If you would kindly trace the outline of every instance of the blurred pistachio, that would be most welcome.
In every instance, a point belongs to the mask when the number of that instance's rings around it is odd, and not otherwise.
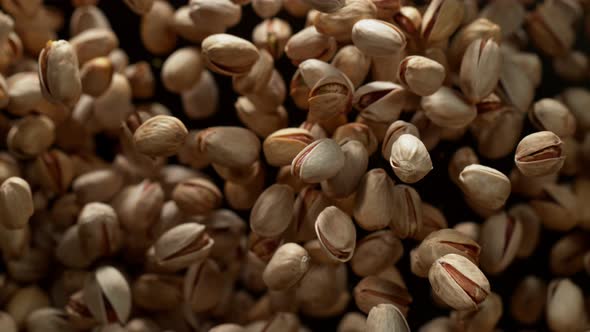
[[[547,325],[554,331],[574,331],[582,329],[587,323],[587,315],[585,311],[583,293],[581,288],[569,279],[554,279],[549,283],[547,291],[547,300],[545,313]]]
[[[38,286],[32,285],[33,286],[22,287],[14,294],[6,305],[5,310],[14,320],[18,328],[25,328],[26,320],[29,315],[39,309],[49,307],[50,303],[49,298],[45,291]]]
[[[331,13],[319,13],[313,22],[314,25],[320,33],[333,37],[339,42],[345,43],[351,40],[351,34],[354,24],[363,19],[369,19],[376,18],[377,14],[377,8],[371,0],[346,0],[341,8]]]
[[[476,108],[467,102],[461,94],[450,88],[443,86],[433,94],[422,98],[420,104],[428,118],[436,124],[442,127],[457,128],[464,127],[473,121],[477,114]]]
[[[381,304],[389,304],[393,305],[405,316],[413,299],[407,289],[393,282],[374,276],[369,276],[362,279],[354,288],[353,294],[357,307],[362,311],[366,313],[370,312],[371,309]]]
[[[26,330],[32,332],[38,332],[47,331],[51,332],[56,331],[71,332],[75,332],[76,330],[72,324],[68,320],[66,312],[60,309],[50,308],[42,308],[32,312],[26,319]]]
[[[3,226],[11,230],[24,228],[28,223],[30,218],[34,212],[33,199],[30,186],[24,179],[17,177],[12,177],[5,180],[0,186],[0,219]]]
[[[503,212],[487,219],[482,226],[480,234],[479,242],[482,248],[481,255],[481,266],[485,272],[491,275],[495,275],[503,271],[512,262],[516,255],[524,235],[522,226],[519,220],[515,219]]]
[[[259,24],[252,30],[252,41],[258,48],[266,50],[275,59],[279,59],[283,53],[286,45],[292,34],[292,30],[290,24],[286,21],[279,18],[269,18]]]
[[[212,182],[204,178],[189,178],[178,183],[175,187],[171,195],[181,211],[189,215],[198,214],[208,214],[220,206],[223,198],[222,194],[218,187]]]
[[[448,56],[449,65],[453,68],[459,68],[465,52],[471,43],[477,39],[492,39],[498,44],[502,38],[500,26],[485,18],[480,17],[474,20],[460,29],[451,40],[449,45]]]
[[[80,76],[83,94],[84,93],[94,97],[98,97],[107,90],[111,83],[113,75],[114,69],[113,65],[107,57],[98,57],[86,62],[82,67],[80,71]]]
[[[281,10],[282,6],[283,0],[251,0],[251,4],[254,11],[258,16],[264,19],[270,18],[274,16]]]
[[[199,49],[194,47],[187,47],[178,49],[168,56],[168,57],[162,66],[161,77],[162,82],[165,88],[171,92],[178,93],[188,90],[194,86],[199,80],[203,69],[203,65]]]
[[[379,57],[393,54],[394,53],[401,53],[404,49],[406,45],[406,38],[402,31],[394,25],[381,20],[371,19],[363,19],[356,22],[352,29],[352,40],[355,46],[361,50],[365,55],[373,57]]]
[[[437,0],[431,2],[423,15],[421,27],[421,35],[424,40],[430,43],[446,39],[451,36],[459,26],[463,18],[464,12],[464,6],[461,1],[455,0]]]
[[[371,309],[368,315],[366,325],[366,331],[375,332],[395,331],[404,332],[409,332],[410,330],[409,326],[404,316],[397,307],[391,304],[379,304]]]
[[[387,230],[373,232],[358,240],[354,254],[350,262],[350,266],[355,274],[361,277],[370,276],[382,271],[388,266],[397,262],[403,255],[404,250],[400,240],[396,237],[392,231]]]
[[[93,28],[91,29],[85,30],[80,33],[69,40],[70,43],[77,56],[77,62],[81,65],[92,59],[103,56],[107,56],[110,52],[118,47],[119,42],[115,33],[109,29],[97,28]]]
[[[337,332],[360,332],[365,331],[366,325],[366,318],[363,314],[356,312],[348,312],[341,318],[338,324]]]
[[[131,285],[133,300],[134,304],[143,309],[150,311],[163,311],[180,305],[182,298],[182,289],[183,281],[182,277],[170,275],[149,274],[147,273],[139,276]]]
[[[154,0],[124,0],[125,4],[133,11],[137,14],[140,15],[144,15],[148,13],[151,9],[154,3]]]
[[[519,282],[512,293],[510,304],[510,312],[512,317],[521,323],[530,324],[537,322],[542,316],[547,297],[547,284],[543,280],[536,276],[532,275],[528,275]]]
[[[586,233],[580,232],[574,232],[564,236],[554,243],[549,254],[549,266],[553,274],[557,276],[571,276],[584,270],[584,254],[590,250],[589,238]]]
[[[16,323],[12,317],[7,313],[2,311],[1,313],[0,311],[0,327],[2,331],[9,332],[18,332],[18,329]]]
[[[550,56],[557,56],[566,54],[572,46],[575,36],[573,28],[569,23],[566,16],[560,11],[553,10],[549,4],[537,5],[537,8],[528,15],[526,23],[526,27],[528,34],[535,46],[545,53]]]
[[[174,14],[174,8],[167,1],[159,0],[154,0],[150,10],[141,17],[140,28],[140,38],[145,48],[151,53],[155,55],[163,55],[172,51],[175,47],[177,43],[177,37],[172,28],[172,22]]]
[[[121,231],[116,213],[112,207],[106,204],[97,202],[86,204],[82,209],[78,217],[78,235],[81,241],[81,248],[88,257],[98,257],[112,255],[121,247],[123,241]]]
[[[292,35],[285,46],[285,53],[292,62],[293,64],[298,65],[304,61],[313,58],[324,61],[327,61],[331,59],[337,50],[336,40],[328,35],[323,34],[317,31],[316,27],[310,26]]]
[[[522,233],[523,235],[521,239],[519,248],[517,251],[516,256],[520,258],[526,258],[532,255],[540,242],[541,222],[539,217],[529,204],[518,204],[512,206],[508,211],[509,217],[519,221],[522,227]]]
[[[219,95],[218,87],[215,80],[210,72],[204,69],[198,82],[189,89],[183,92],[181,96],[184,114],[185,114],[191,119],[200,119],[212,116],[217,110]]]
[[[293,209],[295,198],[294,192],[292,188],[286,185],[274,184],[266,189],[258,198],[252,209],[250,217],[250,226],[254,232],[261,236],[268,237],[278,236],[284,232],[292,221],[293,215]]]
[[[125,67],[124,73],[129,83],[131,90],[132,95],[137,98],[148,98],[153,96],[155,92],[155,79],[150,66],[147,62],[141,61],[130,65]]]
[[[522,112],[526,112],[533,101],[535,86],[527,74],[524,67],[521,66],[518,62],[504,58],[502,62],[500,77],[496,91],[505,102],[512,105]]]
[[[226,0],[214,1],[216,0],[193,0],[189,2],[190,13],[189,13],[190,17],[197,26],[203,25],[214,25],[219,24],[225,28],[233,26],[239,23],[242,16],[241,6],[234,1]]]
[[[450,316],[455,325],[462,331],[467,331],[471,332],[480,331],[492,331],[498,324],[503,313],[503,308],[502,299],[498,294],[491,292],[482,303],[478,306],[478,310],[475,312],[463,311],[453,311]]]
[[[341,198],[349,196],[356,191],[360,183],[362,177],[366,172],[368,164],[368,154],[363,144],[357,141],[351,140],[340,145],[345,158],[344,165],[335,176],[327,180],[321,182],[322,189],[328,196],[333,197]]]
[[[140,233],[146,232],[158,219],[164,200],[164,193],[160,184],[149,180],[144,180],[143,182],[124,188],[113,200],[112,205],[116,210],[121,224],[125,229]]]
[[[562,138],[572,136],[576,129],[576,119],[566,106],[557,100],[549,98],[545,98],[535,102],[529,113],[529,119],[536,128],[541,131],[550,131]]]
[[[371,63],[370,58],[361,51],[360,49],[353,45],[346,45],[338,50],[331,62],[332,65],[339,70],[349,78],[355,88],[360,86],[368,75]]]
[[[575,227],[578,223],[578,211],[576,199],[572,189],[565,185],[561,185],[549,183],[543,186],[543,196],[539,198],[531,200],[530,204],[540,218],[542,223],[546,228],[558,231],[567,231]]]
[[[309,268],[310,262],[309,263],[310,258],[306,250],[300,246],[294,243],[287,243],[278,248],[264,270],[263,275],[263,279],[268,288],[274,290],[283,290],[293,287],[305,274]]]
[[[249,130],[239,127],[211,127],[200,131],[196,138],[198,142],[200,151],[205,153],[210,161],[232,168],[237,168],[246,167],[252,164],[259,157],[260,147],[259,139]]]

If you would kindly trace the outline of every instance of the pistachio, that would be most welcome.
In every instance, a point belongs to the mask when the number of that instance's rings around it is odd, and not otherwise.
[[[477,102],[488,96],[493,91],[497,84],[500,76],[501,59],[500,49],[497,43],[492,39],[475,39],[467,48],[463,57],[460,70],[460,83],[461,89],[467,98],[472,102]]]
[[[199,150],[205,153],[210,161],[232,168],[241,168],[249,166],[257,160],[260,150],[260,143],[257,137],[250,131],[240,127],[211,127],[200,132],[196,139],[199,143]]]
[[[127,79],[130,86],[132,95],[138,98],[148,98],[152,97],[155,93],[155,78],[149,63],[143,61],[131,64],[124,69],[124,73]]]
[[[273,237],[281,235],[289,226],[293,218],[293,208],[295,200],[294,191],[288,185],[274,184],[266,189],[258,198],[252,209],[250,217],[250,225],[253,231],[257,234],[264,237]]]
[[[199,49],[192,47],[185,47],[177,50],[168,56],[162,67],[161,78],[165,88],[172,92],[180,93],[189,89],[195,85],[199,81],[203,68],[203,66]]]
[[[220,206],[223,198],[222,194],[218,187],[212,182],[204,178],[189,178],[189,179],[179,182],[175,187],[172,193],[172,198],[178,206],[181,211],[189,215],[198,214],[208,214]]]
[[[355,46],[368,56],[375,57],[380,57],[397,53],[401,53],[404,49],[406,45],[406,39],[404,33],[395,26],[384,21],[373,19],[364,19],[356,22],[352,29],[352,40]]]
[[[353,272],[357,275],[363,277],[376,274],[382,271],[392,264],[398,261],[402,257],[404,250],[400,240],[389,230],[381,230],[369,234],[361,239],[357,242],[355,251],[350,263]]]
[[[311,90],[309,96],[309,110],[307,120],[311,122],[319,122],[327,120],[340,115],[345,115],[351,110],[352,92],[352,83],[343,75],[325,77],[316,83],[316,84]]]
[[[84,31],[77,35],[69,41],[70,44],[77,56],[77,62],[81,65],[92,59],[103,56],[107,56],[110,52],[118,47],[119,42],[115,33],[108,29],[98,28],[92,28]]]
[[[303,2],[307,4],[317,11],[325,13],[330,13],[338,11],[340,9],[345,6],[346,2],[347,1],[341,0],[327,0],[329,1],[321,0],[303,0]]]
[[[526,258],[533,254],[540,240],[541,225],[540,218],[532,207],[527,204],[518,204],[511,207],[508,211],[509,217],[519,221],[522,227],[522,233],[523,235],[521,239],[519,248],[517,252],[516,256],[520,258]]]
[[[183,282],[182,277],[156,274],[143,274],[131,284],[132,295],[134,303],[141,308],[150,311],[163,311],[180,305],[182,300],[182,288]]]
[[[334,132],[331,138],[342,145],[351,140],[355,140],[361,143],[365,148],[368,153],[368,155],[372,155],[377,149],[378,142],[376,137],[372,130],[367,125],[356,122],[352,123],[348,123],[338,127]]]
[[[436,124],[442,127],[455,128],[460,128],[466,126],[474,120],[477,115],[477,109],[472,105],[467,103],[460,94],[450,88],[443,86],[433,94],[428,96],[422,97],[420,104],[428,118]]]
[[[353,103],[354,107],[360,111],[362,117],[370,121],[390,123],[398,119],[406,101],[407,92],[399,85],[389,82],[375,81],[360,87],[354,94]]]
[[[352,259],[356,243],[356,231],[353,222],[349,216],[336,207],[331,206],[326,208],[319,214],[315,224],[315,230],[323,249],[333,258],[341,262],[345,262]]]
[[[530,324],[536,322],[541,318],[547,298],[547,284],[541,279],[533,275],[528,275],[518,283],[511,297],[510,310],[512,317],[521,323]]]
[[[397,74],[399,82],[406,87],[412,92],[420,96],[427,96],[436,92],[442,85],[446,75],[445,69],[442,65],[435,61],[421,56],[408,56],[400,62]]]
[[[583,294],[581,288],[569,279],[554,279],[549,283],[547,291],[546,316],[547,325],[553,330],[558,331],[573,331],[583,329],[586,323],[587,317],[585,311]]]
[[[492,210],[500,209],[505,203],[509,196],[511,191],[510,180],[502,173],[490,167],[473,164],[464,168],[459,175],[459,186],[463,192],[466,199],[477,206]]]
[[[192,265],[186,273],[184,283],[184,298],[188,303],[193,311],[198,313],[212,309],[220,302],[223,290],[226,285],[226,279],[222,273],[217,263],[210,259],[208,259],[199,264]]]
[[[345,158],[340,146],[330,139],[321,139],[311,143],[301,150],[293,159],[291,166],[291,173],[299,177],[303,181],[307,183],[317,183],[330,178],[336,175],[344,165]]]
[[[205,226],[194,223],[185,223],[172,228],[160,236],[160,238],[154,243],[155,255],[158,264],[165,268],[173,270],[179,270],[204,261],[208,256],[211,249],[214,244],[214,240],[205,232]]]
[[[369,276],[364,278],[355,286],[353,294],[357,307],[362,311],[366,313],[370,312],[371,309],[381,304],[390,304],[395,306],[403,315],[407,314],[408,308],[412,301],[412,297],[405,288],[393,282],[374,276]]]
[[[105,324],[117,322],[124,323],[128,320],[131,312],[131,291],[129,285],[120,271],[110,266],[105,266],[96,270],[94,274],[85,282],[83,290],[83,297],[89,311],[95,319]]]
[[[562,138],[571,136],[574,134],[576,127],[576,120],[573,115],[564,104],[554,99],[548,98],[544,98],[534,103],[532,108],[529,113],[529,119],[536,128],[541,131],[550,131]]]
[[[26,329],[31,332],[52,331],[75,332],[76,330],[72,324],[68,320],[66,312],[62,310],[53,308],[42,308],[32,312],[26,319]]]
[[[487,219],[482,226],[479,241],[482,247],[481,260],[481,265],[485,272],[493,275],[501,272],[513,261],[520,246],[520,242],[524,235],[521,223],[518,219],[512,219],[507,213],[502,212]]]
[[[339,198],[347,197],[354,193],[358,187],[363,176],[367,170],[368,162],[368,154],[363,144],[358,141],[349,141],[341,145],[341,148],[345,158],[344,166],[340,170],[335,176],[327,180],[321,182],[322,190],[329,196]]]
[[[279,18],[269,18],[257,25],[252,32],[252,42],[260,49],[264,49],[275,59],[280,58],[284,52],[286,44],[292,35],[292,30],[289,23]]]
[[[355,88],[359,87],[365,79],[369,73],[371,62],[370,57],[364,54],[360,49],[353,45],[346,45],[338,50],[330,63],[349,78]]]
[[[435,294],[445,303],[457,310],[470,310],[477,309],[478,305],[485,300],[490,291],[490,286],[488,281],[484,274],[469,260],[461,255],[453,254],[447,254],[434,262],[429,272],[429,280]]]
[[[549,265],[553,274],[559,276],[571,276],[583,270],[584,268],[584,256],[590,249],[587,234],[580,232],[574,232],[562,237],[552,247],[549,256]]]
[[[188,133],[187,129],[181,121],[174,117],[165,115],[157,115],[144,122],[135,132],[133,136],[136,147],[140,152],[152,157],[166,157],[175,154],[181,147]]]
[[[145,48],[151,53],[158,55],[162,55],[170,52],[175,48],[177,41],[177,37],[174,31],[173,31],[171,22],[174,15],[174,8],[167,1],[155,0],[152,5],[150,11],[145,14],[141,17],[140,28],[140,38]]]
[[[241,6],[234,1],[226,0],[217,1],[211,0],[192,0],[189,4],[190,11],[189,12],[190,17],[197,27],[201,25],[220,25],[224,27],[230,27],[236,25],[240,21],[242,14]]]
[[[150,12],[151,9],[154,3],[154,0],[124,0],[125,4],[134,12],[139,15],[144,15]]]
[[[502,315],[503,310],[502,299],[498,294],[491,292],[479,306],[477,311],[473,312],[465,311],[453,311],[450,316],[450,317],[454,324],[465,331],[493,330],[498,323]]]
[[[391,203],[394,198],[393,187],[394,183],[383,169],[378,168],[368,171],[362,178],[357,191],[354,210],[353,214],[357,224],[362,228],[366,230],[378,230],[387,227],[390,223],[394,214],[393,207]]]
[[[9,150],[16,156],[20,158],[29,158],[38,156],[44,152],[54,143],[56,138],[55,125],[51,119],[43,115],[29,115],[24,117],[14,124],[8,133],[6,141]]]
[[[537,48],[543,52],[551,56],[557,56],[566,54],[571,47],[575,39],[574,30],[562,12],[553,10],[550,5],[539,5],[536,9],[529,14],[527,18],[526,26],[528,34]]]
[[[123,241],[122,237],[122,233],[115,210],[111,206],[101,203],[89,203],[84,206],[80,212],[77,223],[78,223],[77,231],[81,242],[81,248],[88,257],[98,257],[112,255],[121,247]]]
[[[80,78],[82,86],[82,92],[91,96],[97,97],[103,94],[111,84],[114,71],[114,66],[108,57],[97,57],[85,63],[80,70]]]
[[[313,22],[314,26],[321,33],[333,37],[339,42],[347,42],[351,40],[351,32],[355,23],[363,19],[371,19],[377,17],[377,8],[371,0],[348,0],[344,2],[344,6],[336,11],[329,13],[319,13]]]
[[[393,169],[395,174],[403,181],[407,183],[414,183],[425,177],[432,169],[432,161],[430,160],[430,156],[426,148],[420,139],[413,135],[409,134],[402,134],[392,145],[391,149],[390,164]]]
[[[397,331],[403,332],[410,331],[409,326],[404,316],[396,306],[389,304],[379,304],[371,309],[368,315],[366,324],[366,331],[374,332]]]
[[[227,34],[216,34],[206,38],[202,44],[202,54],[205,62],[211,71],[230,76],[244,74],[249,71],[259,58],[259,54],[255,46],[246,40]]]
[[[17,177],[10,177],[3,182],[0,186],[0,218],[2,226],[11,230],[25,228],[34,212],[33,199],[30,186],[24,179]]]
[[[425,238],[422,242],[410,255],[411,261],[411,268],[413,273],[421,277],[427,277],[429,269],[436,260],[447,254],[457,254],[465,257],[476,264],[478,263],[481,249],[479,244],[465,234],[453,229],[443,229],[438,231],[433,232]]]
[[[421,35],[423,39],[429,42],[434,42],[446,39],[452,35],[459,26],[463,18],[464,12],[464,4],[457,0],[437,0],[431,2],[428,6],[422,18],[421,31]]]
[[[309,59],[316,59],[324,61],[327,61],[331,59],[337,50],[336,40],[329,36],[321,33],[316,30],[316,27],[310,26],[296,33],[290,38],[285,46],[285,53],[292,62],[293,64],[298,65]]]
[[[523,138],[517,146],[515,154],[515,163],[524,176],[539,176],[548,175],[553,173],[557,173],[564,163],[565,158],[562,154],[562,142],[558,136],[551,132],[547,131],[536,132]]]
[[[271,290],[282,290],[292,288],[305,274],[309,270],[310,261],[309,263],[310,258],[306,250],[300,246],[294,243],[287,243],[278,248],[265,268],[262,276],[265,283]]]

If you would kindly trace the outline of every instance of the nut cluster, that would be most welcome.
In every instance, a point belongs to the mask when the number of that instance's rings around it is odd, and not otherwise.
[[[0,0],[0,332],[249,332],[337,331],[342,332],[484,332],[528,330],[573,332],[590,331],[590,182],[590,59],[586,51],[590,33],[590,0],[431,0],[182,0],[72,0],[68,3],[38,0]],[[144,48],[132,49],[124,29],[135,33]],[[139,16],[139,26],[128,26]]]

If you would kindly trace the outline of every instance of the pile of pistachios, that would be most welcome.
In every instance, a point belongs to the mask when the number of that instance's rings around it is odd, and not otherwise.
[[[63,0],[0,0],[0,332],[293,332],[316,331],[359,332],[437,332],[590,331],[590,59],[587,54],[590,31],[590,0],[431,0],[120,0]],[[145,50],[138,60],[121,35],[128,29]],[[172,95],[177,104],[169,105],[163,94]],[[535,266],[514,274],[518,265]],[[122,13],[139,21],[119,20]]]

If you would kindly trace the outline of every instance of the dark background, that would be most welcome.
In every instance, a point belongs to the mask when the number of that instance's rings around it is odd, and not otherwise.
[[[468,134],[459,142],[442,142],[431,153],[434,169],[427,177],[415,185],[423,200],[441,209],[444,213],[450,226],[463,221],[484,222],[464,204],[461,191],[447,178],[447,166],[449,158],[456,149],[466,144],[473,145],[473,138]],[[535,329],[539,331],[547,330],[543,321],[536,326],[521,326],[509,317],[509,297],[515,286],[525,275],[534,274],[549,281],[551,277],[548,267],[548,254],[552,245],[563,234],[543,231],[540,244],[534,255],[526,260],[516,259],[500,277],[489,277],[493,291],[501,295],[504,301],[504,313],[499,326],[506,331],[514,331],[524,328]],[[101,0],[99,6],[107,16],[120,41],[120,47],[126,51],[132,63],[142,60],[150,62],[155,74],[159,79],[159,67],[166,58],[151,55],[142,45],[139,35],[140,17],[129,10],[121,0]],[[220,91],[220,101],[218,113],[210,119],[195,121],[187,119],[183,114],[179,96],[166,91],[158,80],[158,84],[154,100],[166,105],[173,113],[184,121],[189,128],[202,128],[214,125],[241,125],[235,113],[233,104],[237,98],[231,87],[231,78],[215,75]],[[410,273],[408,252],[418,243],[411,241],[405,241],[406,255],[397,265],[402,272],[409,289],[414,299],[409,312],[408,321],[413,330],[434,317],[448,314],[448,310],[437,308],[430,300],[428,280],[415,277]],[[553,74],[550,62],[544,57],[544,71],[543,82],[537,91],[536,99],[555,96],[566,85]],[[241,23],[227,31],[231,33],[250,40],[252,28],[261,21],[248,5],[243,8],[243,17]],[[66,18],[66,25],[60,33],[61,38],[68,39],[68,19],[73,9],[69,0],[45,0],[46,4],[62,9]],[[315,331],[334,331],[339,319],[319,320],[304,318],[304,322]],[[276,64],[287,85],[296,69],[284,55]],[[285,105],[289,113],[290,125],[296,126],[304,120],[306,114],[298,110],[289,99]],[[513,166],[511,158],[500,160],[487,160],[482,158],[482,164],[494,167],[507,174]],[[108,156],[112,156],[116,143],[107,137],[99,137],[98,142],[99,148]],[[291,18],[284,10],[278,16],[291,22],[294,33],[304,26],[304,20]],[[371,160],[371,167],[381,167],[389,171],[391,176],[396,179],[387,163],[377,153]],[[588,285],[588,276],[580,273],[572,278],[579,286]],[[580,36],[577,47],[588,50],[586,41]],[[171,0],[170,2],[176,7],[184,5],[187,1]],[[358,279],[350,273],[350,288],[354,287]],[[508,205],[521,201],[520,197],[512,196]],[[179,38],[178,48],[189,43]],[[353,300],[348,310],[356,310]],[[533,131],[527,123],[525,133]],[[151,100],[135,100],[140,103]],[[271,174],[268,179],[273,180],[275,176]],[[247,220],[248,213],[241,214]],[[582,31],[577,35],[582,36]]]

